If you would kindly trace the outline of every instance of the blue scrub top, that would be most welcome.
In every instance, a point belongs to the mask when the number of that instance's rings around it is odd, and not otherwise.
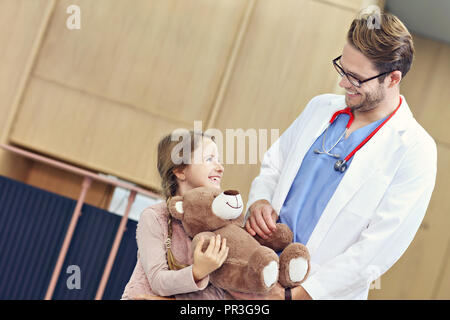
[[[306,245],[314,229],[324,210],[339,184],[344,175],[350,167],[353,157],[347,162],[348,167],[344,174],[334,170],[335,163],[338,159],[325,154],[317,154],[313,152],[316,149],[323,151],[322,147],[324,131],[315,141],[305,156],[283,205],[280,211],[279,221],[288,225],[293,232],[294,236],[294,242],[299,242]],[[344,136],[339,143],[329,152],[332,154],[339,154],[342,160],[358,146],[384,119],[380,119],[351,133],[346,140]],[[344,131],[349,119],[349,114],[340,114],[330,126],[326,134],[325,149],[328,151],[336,142],[340,137]]]

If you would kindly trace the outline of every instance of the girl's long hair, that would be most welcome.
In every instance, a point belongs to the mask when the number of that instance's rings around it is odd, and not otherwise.
[[[178,164],[173,161],[173,155],[172,154],[175,147],[180,144],[179,140],[173,141],[173,134],[170,134],[163,137],[158,144],[158,150],[157,167],[161,180],[161,187],[168,207],[171,197],[175,196],[178,190],[178,185],[176,176],[174,172],[176,170],[182,170],[190,164],[184,161]],[[172,235],[172,218],[169,212],[168,223],[168,239],[166,240],[167,256],[168,265],[170,270],[179,270],[188,266],[178,262],[174,256],[171,249]],[[177,133],[177,137],[182,137],[183,141],[190,141],[190,151],[192,155],[201,142],[203,137],[207,137],[214,141],[214,137],[206,135],[202,133],[191,131],[184,131],[187,133],[181,134]],[[179,159],[183,159],[183,148],[180,149]]]

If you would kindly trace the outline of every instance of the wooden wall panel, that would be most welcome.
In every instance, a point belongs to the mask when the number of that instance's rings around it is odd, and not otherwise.
[[[39,77],[47,79],[102,97],[117,101],[151,113],[162,115],[169,119],[183,120],[192,126],[194,120],[206,120],[222,77],[237,32],[248,1],[244,0],[135,0],[131,1],[121,0],[64,0],[59,2],[51,27],[41,52],[35,72]],[[81,10],[81,30],[70,30],[64,27],[67,16],[65,9],[71,3],[79,5]]]
[[[53,0],[37,0],[33,1],[25,0],[2,0],[0,3],[0,41],[2,48],[0,51],[0,93],[1,100],[0,105],[0,143],[7,143],[9,131],[23,87],[27,81],[29,69],[33,62],[35,52],[33,51],[39,44],[39,39],[40,33],[45,27],[45,22],[46,15],[53,5]],[[24,181],[28,172],[29,162],[0,149],[0,174]]]
[[[363,1],[361,0],[314,0],[320,2],[321,2],[325,4],[339,7],[350,10],[355,12],[359,10]]]
[[[450,109],[448,105],[450,98],[450,90],[448,90],[450,79],[450,45],[418,36],[414,36],[416,55],[412,69],[406,76],[402,85],[402,91],[408,94],[406,98],[418,120],[431,135],[440,142],[450,144],[450,127],[448,124],[450,120]]]
[[[447,124],[450,119],[450,112],[448,106],[449,95],[448,86],[450,79],[450,45],[414,35],[416,53],[412,68],[405,78],[401,86],[401,90],[419,123],[427,130],[436,141],[438,148],[438,164],[437,181],[430,204],[423,222],[412,244],[401,259],[386,274],[381,277],[381,290],[371,290],[369,297],[375,299],[450,299],[449,283],[450,273],[450,235],[448,231],[450,224],[450,199],[447,194],[450,187],[450,128]]]
[[[0,5],[0,42],[3,48],[0,52],[0,95],[1,99],[0,108],[0,143],[8,143],[9,131],[26,87],[37,56],[54,9],[54,0],[1,0]],[[55,193],[75,199],[79,196],[82,178],[57,169],[52,168],[0,149],[0,174]],[[94,182],[87,195],[86,202],[102,208],[107,208],[113,190],[102,183]]]
[[[26,64],[30,57],[31,50],[39,29],[44,14],[47,6],[52,1],[44,0],[31,1],[23,0],[19,1],[15,0],[5,0],[0,2],[0,42],[2,45],[2,50],[0,50],[0,65],[2,72],[0,72],[0,95],[1,99],[0,108],[1,115],[0,120],[0,129],[6,125],[8,110],[14,99],[15,93],[18,88]]]
[[[291,0],[281,1],[257,0],[240,52],[236,61],[235,70],[232,76],[222,104],[219,109],[216,120],[211,126],[220,129],[225,137],[225,129],[267,129],[270,137],[270,129],[279,129],[280,134],[295,120],[310,99],[319,94],[334,92],[339,78],[330,61],[340,54],[345,41],[346,30],[354,15],[351,11],[316,1],[306,1]],[[228,187],[238,188],[246,199],[252,179],[259,173],[259,164],[233,165],[227,163],[224,184]],[[268,140],[268,146],[273,141]],[[322,39],[334,39],[325,41]]]
[[[426,243],[427,249],[433,253],[433,256],[430,256],[431,260],[439,266],[439,271],[433,284],[433,289],[431,299],[450,299],[450,234],[448,230],[450,226],[450,199],[448,195],[448,190],[450,190],[450,146],[439,143],[438,154],[439,158],[438,163],[438,175],[437,182],[432,201],[427,214],[431,214],[429,228],[429,232],[433,234],[433,238]],[[427,257],[418,257],[422,259],[427,259]],[[429,265],[427,270],[432,269]]]
[[[448,300],[450,299],[450,245],[450,241],[447,243],[446,258],[444,262],[441,267],[441,273],[437,283],[435,289],[433,296],[433,299]]]
[[[83,177],[60,169],[54,168],[35,161],[30,169],[25,183],[75,200],[78,200],[80,194],[83,181]],[[114,191],[114,186],[108,185],[102,182],[93,180],[86,195],[85,202],[88,204],[107,210]]]
[[[109,173],[150,188],[159,188],[159,177],[156,170],[156,147],[159,140],[163,135],[184,125],[180,123],[175,123],[159,117],[154,116],[142,110],[134,109],[61,86],[35,77],[30,83],[28,90],[10,138],[12,142],[19,144],[31,149],[44,152],[48,155],[94,170]]]

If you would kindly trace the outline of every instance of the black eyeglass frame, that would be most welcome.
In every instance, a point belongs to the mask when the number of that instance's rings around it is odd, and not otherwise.
[[[382,73],[373,77],[364,80],[360,80],[354,76],[349,74],[345,72],[342,68],[337,62],[342,56],[343,55],[341,55],[336,58],[332,60],[333,65],[340,76],[346,76],[350,83],[356,87],[360,88],[362,85],[364,83],[395,71],[395,70],[390,71]],[[357,83],[356,84],[351,80],[353,79],[357,81]],[[350,75],[352,79],[349,78]]]

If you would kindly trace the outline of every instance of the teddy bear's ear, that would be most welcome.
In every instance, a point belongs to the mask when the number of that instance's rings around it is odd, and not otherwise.
[[[168,203],[168,209],[170,214],[175,218],[182,221],[184,212],[183,207],[183,197],[181,196],[174,196],[176,197],[172,197]]]

